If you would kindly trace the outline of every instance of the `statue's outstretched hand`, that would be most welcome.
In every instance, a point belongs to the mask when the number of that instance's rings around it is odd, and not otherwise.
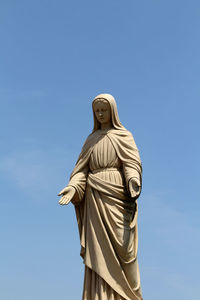
[[[62,190],[61,191],[58,195],[58,196],[62,196],[63,197],[59,200],[59,204],[62,205],[67,205],[73,198],[76,192],[75,188],[71,186],[69,186],[67,187]]]
[[[140,192],[140,187],[134,179],[135,178],[131,178],[129,181],[129,191],[131,195],[131,198],[134,198],[138,196]]]

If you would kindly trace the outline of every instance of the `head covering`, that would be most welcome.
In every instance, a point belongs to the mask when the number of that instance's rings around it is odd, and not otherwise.
[[[93,132],[94,132],[99,129],[100,129],[100,124],[96,117],[94,110],[94,102],[98,99],[103,99],[107,101],[110,105],[111,111],[111,118],[112,124],[115,129],[125,129],[123,125],[121,123],[119,119],[116,102],[114,98],[111,94],[99,94],[99,95],[95,97],[92,103],[93,112],[94,124]]]

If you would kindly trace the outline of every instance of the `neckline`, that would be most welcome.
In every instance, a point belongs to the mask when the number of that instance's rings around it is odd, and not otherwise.
[[[99,133],[103,135],[105,135],[112,129],[110,128],[108,129],[99,129]]]

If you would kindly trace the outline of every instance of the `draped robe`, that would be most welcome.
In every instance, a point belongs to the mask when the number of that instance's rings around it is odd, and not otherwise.
[[[142,300],[140,284],[140,278],[137,259],[137,248],[138,244],[137,227],[137,200],[130,197],[128,186],[129,181],[132,177],[141,187],[141,175],[142,171],[140,159],[138,151],[131,133],[124,129],[113,129],[107,130],[98,130],[92,133],[86,141],[70,178],[69,186],[73,186],[76,190],[78,203],[75,207],[80,236],[81,252],[85,266],[85,274],[83,294],[83,300]]]

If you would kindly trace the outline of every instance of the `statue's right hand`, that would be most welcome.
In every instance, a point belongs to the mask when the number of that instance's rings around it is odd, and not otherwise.
[[[69,187],[68,186],[66,187],[59,192],[58,195],[59,196],[66,194],[69,190]]]
[[[60,196],[62,195],[62,197],[59,201],[59,204],[62,205],[66,205],[72,200],[74,196],[76,191],[74,187],[70,186],[69,186],[65,188],[57,195]]]

